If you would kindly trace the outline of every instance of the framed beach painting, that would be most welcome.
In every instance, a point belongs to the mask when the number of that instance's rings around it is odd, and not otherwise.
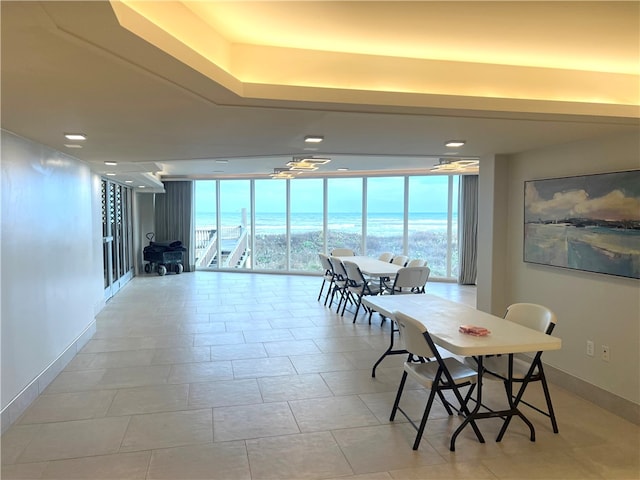
[[[537,180],[525,181],[524,222],[524,262],[533,263],[639,279],[640,275],[640,170]]]

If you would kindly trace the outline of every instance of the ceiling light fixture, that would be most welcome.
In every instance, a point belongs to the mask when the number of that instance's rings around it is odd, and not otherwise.
[[[431,168],[431,171],[447,172],[452,173],[456,172],[459,173],[478,173],[479,161],[476,159],[444,158],[440,158],[438,164]]]
[[[215,161],[216,163],[221,164],[227,164],[228,162],[228,160],[224,159],[219,159]]]
[[[318,169],[316,165],[300,161],[291,161],[286,164],[289,168],[289,170],[294,171],[314,171]]]
[[[78,149],[83,148],[82,145],[72,144],[65,144],[63,145],[67,148],[76,148]]]
[[[292,157],[294,159],[286,164],[291,170],[306,171],[314,171],[318,169],[318,165],[323,165],[328,163],[332,160],[328,158],[310,157]]]
[[[294,159],[294,161],[306,163],[316,165],[323,165],[328,163],[332,160],[330,158],[312,157],[303,157],[299,159]]]
[[[465,145],[466,141],[462,140],[450,140],[445,143],[445,146],[449,148],[455,148],[460,147]]]
[[[130,184],[134,182],[131,180],[125,180],[125,183]]]
[[[295,177],[295,174],[292,172],[287,168],[274,168],[274,169],[273,173],[269,174],[273,179],[291,179]]]
[[[323,141],[324,139],[324,137],[319,135],[306,135],[304,141],[307,143],[319,143]]]
[[[88,137],[84,134],[78,133],[65,133],[64,136],[69,140],[84,141]]]
[[[115,176],[116,174],[112,172],[109,172],[105,174],[108,176]]]
[[[111,161],[105,161],[104,164],[108,166],[116,166],[117,164],[117,162]]]

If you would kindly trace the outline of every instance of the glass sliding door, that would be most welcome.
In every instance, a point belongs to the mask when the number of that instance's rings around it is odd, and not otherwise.
[[[103,274],[104,280],[105,298],[111,298],[111,288],[110,288],[112,281],[111,269],[112,261],[112,250],[113,236],[111,233],[111,229],[112,223],[110,218],[111,214],[110,193],[109,181],[103,180],[101,182],[101,208],[102,226],[103,248]]]
[[[220,182],[220,197],[219,201],[220,219],[218,236],[219,240],[220,259],[219,268],[250,269],[252,264],[251,240],[252,236],[251,213],[251,180],[226,180]]]
[[[253,269],[273,270],[282,271],[287,269],[287,254],[288,250],[287,231],[287,182],[281,180],[266,179],[262,180],[255,180],[254,185],[255,204],[254,231],[254,250],[251,256]]]
[[[103,245],[104,294],[106,299],[110,298],[126,283],[133,277],[132,208],[132,189],[107,180],[101,180],[101,206]]]
[[[358,254],[362,253],[362,217],[363,195],[363,178],[332,178],[327,180],[327,203],[328,207],[327,214],[327,244],[328,252],[335,248],[350,248]]]
[[[377,257],[383,252],[390,252],[396,254],[403,254],[404,246],[404,189],[405,177],[369,177],[367,181],[366,195],[367,199],[366,226],[365,247],[367,256]]]
[[[315,179],[294,179],[289,181],[290,187],[290,270],[297,271],[321,271],[318,253],[324,252],[324,180],[320,178]]]

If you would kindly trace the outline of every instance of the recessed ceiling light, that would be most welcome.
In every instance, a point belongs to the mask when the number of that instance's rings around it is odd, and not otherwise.
[[[143,185],[138,185],[138,188],[145,188],[145,186]]]
[[[306,135],[304,141],[307,143],[319,143],[323,141],[324,139],[324,137],[319,135]]]
[[[113,161],[105,161],[104,164],[108,166],[116,166],[117,164],[117,162]]]
[[[85,134],[77,133],[65,133],[64,135],[68,140],[72,140],[81,141],[86,140],[87,136]]]
[[[115,176],[116,174],[112,172],[110,172],[105,174],[108,176]]]
[[[337,171],[347,171],[350,169],[348,168],[343,167],[341,168],[337,168]]]
[[[456,148],[465,145],[466,141],[462,140],[450,140],[445,143],[445,146],[451,148]]]
[[[228,160],[221,159],[214,161],[219,164],[227,164],[228,162]]]
[[[65,147],[70,148],[83,148],[82,145],[70,144],[64,144]]]
[[[131,180],[125,180],[125,183],[130,184],[134,182]]]

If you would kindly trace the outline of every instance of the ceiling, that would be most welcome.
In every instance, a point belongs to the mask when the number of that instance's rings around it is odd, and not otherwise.
[[[324,175],[426,172],[441,158],[479,158],[493,154],[510,154],[639,128],[640,110],[640,11],[638,2],[475,2],[295,1],[277,2],[161,1],[2,2],[1,113],[2,128],[85,161],[99,174],[116,173],[115,179],[161,189],[160,179],[197,178],[264,177],[297,156],[314,155],[333,159],[317,171]],[[87,135],[85,142],[69,142],[62,137],[65,132],[81,132]],[[305,135],[324,135],[324,141],[312,147],[304,142]],[[445,140],[466,139],[462,149],[446,148]],[[104,161],[117,161],[118,166],[105,166]]]

